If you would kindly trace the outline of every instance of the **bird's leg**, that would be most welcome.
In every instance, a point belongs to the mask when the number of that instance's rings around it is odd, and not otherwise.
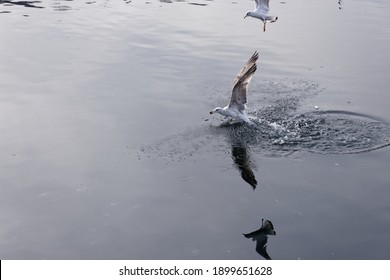
[[[266,21],[264,21],[263,32],[267,31],[266,30]]]

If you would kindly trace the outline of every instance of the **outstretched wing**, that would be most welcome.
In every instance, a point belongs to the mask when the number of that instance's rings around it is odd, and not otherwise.
[[[256,10],[262,13],[268,13],[269,9],[269,0],[255,0],[256,4]]]
[[[257,68],[256,63],[258,56],[257,50],[248,61],[245,66],[241,69],[233,83],[233,88],[230,102],[229,107],[236,107],[238,110],[243,111],[247,102],[247,89],[252,77],[255,72]]]
[[[261,0],[255,0],[255,10],[257,10],[259,8]]]

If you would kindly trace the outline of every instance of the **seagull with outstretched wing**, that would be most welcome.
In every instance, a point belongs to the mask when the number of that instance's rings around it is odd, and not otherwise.
[[[255,10],[252,11],[248,11],[244,18],[248,17],[248,16],[260,19],[263,23],[264,24],[263,29],[264,33],[266,30],[266,23],[269,22],[273,22],[277,21],[278,17],[276,16],[269,15],[269,0],[255,0]]]
[[[247,97],[248,85],[251,80],[253,75],[257,69],[256,60],[257,62],[258,56],[257,50],[240,71],[235,79],[233,83],[233,88],[231,98],[229,105],[223,107],[217,107],[210,112],[209,114],[218,113],[226,117],[229,117],[241,122],[252,123],[248,117],[245,112],[247,101]]]

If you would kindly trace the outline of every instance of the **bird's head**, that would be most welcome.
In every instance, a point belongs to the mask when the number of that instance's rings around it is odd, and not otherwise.
[[[253,12],[249,11],[248,11],[244,17],[244,19],[249,16],[251,16],[251,13]]]
[[[217,107],[211,111],[210,110],[210,114],[217,113],[221,113],[222,110],[224,110],[220,107]]]

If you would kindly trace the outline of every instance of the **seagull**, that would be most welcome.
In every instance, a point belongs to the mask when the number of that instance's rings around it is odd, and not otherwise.
[[[266,22],[273,22],[277,21],[278,17],[276,16],[272,16],[268,15],[269,9],[269,0],[255,0],[255,10],[247,12],[247,13],[244,18],[244,19],[248,16],[249,16],[260,19],[264,24],[263,30],[265,33],[266,29]]]
[[[247,100],[247,89],[253,75],[257,69],[256,62],[258,58],[258,53],[256,50],[255,52],[238,74],[233,83],[233,87],[232,92],[230,103],[226,106],[222,108],[221,107],[217,107],[210,112],[210,114],[217,113],[235,120],[239,122],[252,123],[246,114],[245,111]]]

